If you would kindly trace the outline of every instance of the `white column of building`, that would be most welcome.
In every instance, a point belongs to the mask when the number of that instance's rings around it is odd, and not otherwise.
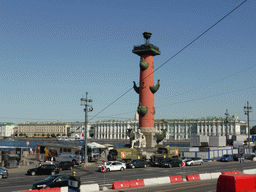
[[[185,122],[185,138],[186,140],[189,139],[189,127],[187,122]]]
[[[176,131],[177,130],[176,126],[177,126],[176,122],[174,122],[173,127],[173,132],[174,140],[177,140],[177,136]]]
[[[178,125],[177,130],[177,140],[180,140],[180,133],[181,135],[180,130],[180,122],[178,122],[177,127]]]
[[[167,127],[166,136],[166,140],[169,140],[170,139],[169,134],[170,130],[170,126],[168,122]]]
[[[239,135],[241,131],[240,128],[240,123],[239,125],[236,121],[235,124],[235,132],[232,134]]]
[[[111,123],[109,126],[109,133],[110,135],[109,139],[112,139],[113,129],[113,127]]]
[[[200,123],[197,123],[197,135],[200,135],[200,127],[201,129],[200,125],[201,127]]]

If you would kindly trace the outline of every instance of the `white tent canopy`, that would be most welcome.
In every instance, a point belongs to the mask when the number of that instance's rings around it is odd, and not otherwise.
[[[107,148],[105,146],[95,142],[91,142],[93,143],[87,143],[87,146],[93,148]]]

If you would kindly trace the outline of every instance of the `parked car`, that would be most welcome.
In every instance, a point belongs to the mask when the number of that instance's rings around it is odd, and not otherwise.
[[[132,160],[130,164],[129,162],[126,166],[128,167],[126,168],[142,168],[142,167],[146,168],[147,167],[147,163],[145,159],[134,159],[136,160]]]
[[[74,166],[74,163],[70,161],[61,161],[57,164],[56,165],[59,169],[60,171],[65,170],[72,170]]]
[[[59,169],[56,165],[50,164],[44,164],[40,166],[35,168],[30,169],[27,171],[27,175],[33,175],[31,176],[38,175],[54,175],[59,173]]]
[[[233,155],[227,154],[223,155],[220,159],[220,161],[225,162],[233,161]]]
[[[172,158],[170,159],[164,159],[161,163],[161,167],[170,167],[168,168],[175,167],[181,167],[182,165],[182,160],[176,158]]]
[[[188,162],[186,161],[191,160],[191,157],[182,157],[179,159],[183,162]]]
[[[192,158],[186,161],[186,165],[190,166],[197,165],[202,165],[204,163],[202,159],[203,158],[195,157],[190,157]]]
[[[156,167],[157,167],[161,165],[161,161],[165,158],[160,158],[156,159],[156,160],[151,162],[151,166]]]
[[[243,156],[243,154],[233,154],[233,160],[236,161],[240,161],[241,158],[245,158]]]
[[[110,162],[106,162],[106,163],[101,165],[98,167],[99,171],[101,171],[101,167],[104,166],[106,167],[106,172],[115,171],[119,171],[117,170],[124,171],[126,168],[126,164],[118,161],[108,161]]]
[[[4,178],[8,178],[8,170],[1,168],[0,169],[0,179]]]
[[[245,159],[253,160],[253,159],[255,156],[254,152],[252,155],[252,153],[250,154],[245,154]]]
[[[59,187],[68,186],[68,180],[70,176],[69,176],[65,174],[56,174],[58,175],[53,175],[49,176],[43,180],[35,183],[33,184],[32,189],[37,189],[50,188]]]

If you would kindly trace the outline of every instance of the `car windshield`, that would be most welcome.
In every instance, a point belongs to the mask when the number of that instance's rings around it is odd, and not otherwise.
[[[106,165],[110,165],[111,163],[112,162],[107,162]]]
[[[229,155],[223,155],[223,157],[229,157]]]
[[[50,181],[54,180],[54,179],[58,176],[49,176],[43,180]]]

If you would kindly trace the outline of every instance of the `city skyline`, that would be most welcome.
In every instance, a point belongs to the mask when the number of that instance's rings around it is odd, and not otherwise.
[[[251,126],[256,125],[254,112],[255,102],[255,48],[253,39],[255,39],[255,15],[256,1],[248,0],[228,16],[213,27],[174,58],[170,59],[187,45],[244,1],[240,0],[192,1],[138,1],[84,1],[80,0],[70,1],[33,0],[24,2],[14,0],[0,2],[0,17],[2,21],[0,32],[0,62],[1,76],[0,122],[11,122],[18,123],[30,121],[35,122],[52,121],[75,122],[84,120],[84,107],[80,105],[80,100],[87,92],[92,101],[93,112],[88,113],[90,122],[101,120],[116,119],[124,120],[133,119],[139,102],[138,94],[133,91],[133,81],[139,82],[139,58],[132,53],[133,46],[144,44],[142,33],[148,31],[152,33],[150,42],[158,47],[162,55],[154,57],[155,73],[155,83],[160,79],[160,89],[155,95],[155,106],[156,110],[155,119],[194,119],[212,116],[225,117],[226,108],[230,115],[237,115],[239,119],[245,121],[244,108],[248,100],[253,109],[250,115]]]

